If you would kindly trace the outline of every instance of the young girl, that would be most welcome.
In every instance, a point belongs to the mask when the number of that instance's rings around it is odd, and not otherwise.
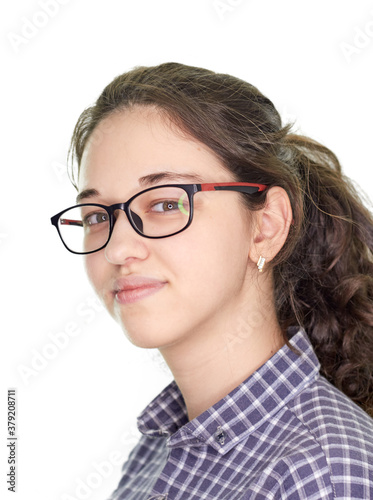
[[[331,151],[312,140],[291,133],[288,126],[283,127],[273,103],[251,85],[234,77],[170,62],[154,67],[141,67],[117,77],[104,90],[95,105],[83,111],[74,131],[71,151],[79,169],[76,181],[78,204],[51,218],[69,252],[85,254],[86,271],[99,297],[133,344],[145,348],[159,348],[175,379],[147,406],[137,421],[142,437],[123,467],[123,477],[111,498],[128,500],[259,499],[373,499],[373,409],[373,392],[372,217]]]

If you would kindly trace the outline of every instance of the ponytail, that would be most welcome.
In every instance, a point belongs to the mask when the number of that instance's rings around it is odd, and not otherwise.
[[[341,167],[335,155],[325,147],[305,137],[289,134],[283,139],[292,159],[291,167],[298,177],[303,195],[303,202],[294,215],[294,221],[298,235],[284,258],[274,269],[276,302],[279,320],[285,330],[289,325],[300,324],[307,332],[320,361],[322,374],[338,388],[373,416],[373,264],[372,260],[373,238],[373,217],[361,202],[362,195],[355,190],[350,181],[342,175]]]

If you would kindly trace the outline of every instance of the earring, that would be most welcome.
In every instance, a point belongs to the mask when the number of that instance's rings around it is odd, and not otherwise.
[[[265,266],[265,261],[266,259],[264,257],[260,256],[258,261],[257,264],[258,270],[259,272],[263,272],[264,264]]]

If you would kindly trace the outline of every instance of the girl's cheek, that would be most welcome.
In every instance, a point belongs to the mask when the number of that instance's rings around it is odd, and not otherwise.
[[[101,257],[98,252],[97,254],[92,254],[85,256],[84,264],[85,270],[89,280],[93,287],[98,294],[100,291],[100,287],[102,287],[102,279],[104,262],[103,264],[102,260],[97,257]]]

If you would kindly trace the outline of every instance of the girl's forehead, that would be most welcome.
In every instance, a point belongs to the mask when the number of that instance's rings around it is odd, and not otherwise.
[[[211,181],[226,180],[228,173],[223,164],[206,145],[171,126],[166,118],[153,110],[145,110],[141,108],[114,114],[106,118],[93,132],[83,154],[80,170],[79,183],[85,184],[91,180],[103,182],[109,180],[119,182],[128,179],[139,179],[145,176],[163,172],[186,173],[195,175],[212,177]]]

